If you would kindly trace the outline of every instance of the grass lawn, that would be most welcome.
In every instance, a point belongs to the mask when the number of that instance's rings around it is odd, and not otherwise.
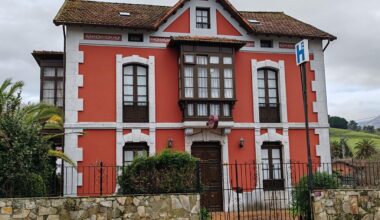
[[[360,132],[342,129],[330,128],[330,141],[333,141],[338,140],[342,137],[344,137],[348,138],[348,144],[351,149],[355,152],[354,148],[356,144],[357,143],[364,139],[370,139],[374,141],[378,149],[380,150],[380,135],[376,134],[371,134],[363,132]]]

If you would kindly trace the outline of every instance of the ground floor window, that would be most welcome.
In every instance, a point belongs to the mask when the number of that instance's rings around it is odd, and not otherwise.
[[[261,150],[263,177],[263,184],[264,190],[280,190],[284,189],[283,167],[282,152],[282,146],[280,142],[264,142]]]
[[[148,156],[149,148],[147,144],[145,143],[128,143],[124,146],[123,151],[123,165],[126,166],[131,164],[133,160],[137,158],[138,157],[144,157]]]

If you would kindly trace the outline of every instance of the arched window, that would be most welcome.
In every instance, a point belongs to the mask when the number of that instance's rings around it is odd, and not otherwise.
[[[260,123],[279,123],[280,121],[279,95],[278,86],[278,75],[275,70],[266,68],[267,69],[262,69],[258,70],[258,90],[259,88],[258,94],[259,98],[260,118]]]
[[[131,164],[133,160],[137,158],[138,157],[147,157],[149,154],[149,148],[147,144],[145,143],[126,143],[123,149],[123,165],[126,166]]]
[[[149,122],[149,110],[148,103],[149,105],[148,94],[148,71],[146,66],[135,64],[130,65],[123,66],[123,122]]]

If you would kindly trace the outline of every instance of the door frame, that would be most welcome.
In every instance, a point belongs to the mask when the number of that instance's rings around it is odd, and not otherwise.
[[[195,141],[192,143],[191,150],[192,152],[194,148],[198,149],[207,148],[211,148],[218,149],[220,153],[220,156],[219,161],[217,165],[220,166],[220,175],[219,173],[220,179],[220,186],[221,202],[220,200],[221,209],[220,211],[222,212],[227,209],[225,209],[225,205],[224,200],[225,202],[224,193],[224,178],[225,178],[223,162],[223,149],[221,143],[218,141],[210,141],[206,142],[202,141]]]

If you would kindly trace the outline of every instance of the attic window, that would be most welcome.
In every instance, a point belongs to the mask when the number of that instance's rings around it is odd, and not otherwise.
[[[248,21],[252,24],[260,24],[260,21],[253,19],[249,19]]]
[[[260,46],[263,48],[273,48],[273,40],[261,40],[260,42]]]
[[[119,15],[122,16],[130,16],[130,13],[128,12],[119,12]]]

